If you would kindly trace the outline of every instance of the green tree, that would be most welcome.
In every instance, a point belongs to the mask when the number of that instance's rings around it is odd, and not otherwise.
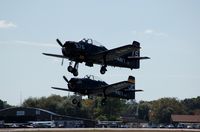
[[[198,98],[194,98],[186,99],[182,100],[181,102],[186,108],[188,112],[188,114],[197,114],[198,112],[196,111],[200,110],[200,96],[196,97]]]
[[[149,121],[149,112],[151,105],[149,102],[144,101],[140,101],[138,105],[139,105],[138,109],[139,107],[138,112],[138,118],[146,121]]]
[[[0,109],[3,109],[4,107],[4,103],[1,99],[0,101]]]
[[[119,120],[119,118],[123,111],[125,107],[125,100],[123,100],[116,98],[108,98],[106,104],[107,105],[101,106],[101,110],[102,108],[101,114],[102,114],[106,116],[108,120]]]
[[[88,118],[90,117],[88,112],[88,108],[84,107],[79,108],[71,103],[72,97],[73,96],[69,97],[66,96],[62,97],[59,95],[51,95],[48,97],[33,98],[31,97],[29,98],[24,101],[23,104],[24,107],[32,107],[41,108],[47,110],[63,115],[77,116],[80,117]]]
[[[171,115],[172,114],[185,114],[185,107],[175,98],[161,98],[161,99],[154,101],[152,101],[152,104],[150,110],[150,117],[151,115],[150,119],[152,122],[159,123],[170,123]]]
[[[39,107],[37,106],[38,102],[37,104],[37,98],[30,97],[24,101],[22,105],[24,107]]]
[[[3,109],[11,107],[11,105],[7,104],[7,102],[6,101],[2,101],[0,98],[0,109]]]

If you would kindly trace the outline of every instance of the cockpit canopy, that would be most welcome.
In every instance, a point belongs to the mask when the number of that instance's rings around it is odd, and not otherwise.
[[[92,75],[87,75],[83,78],[85,78],[93,80],[99,81],[103,82],[102,79],[96,76]]]
[[[84,38],[80,41],[78,42],[82,42],[94,45],[101,47],[104,47],[105,48],[101,43],[95,40],[89,38],[89,39]]]
[[[79,42],[89,43],[87,44],[93,44],[93,40],[92,39],[88,39],[84,38]]]

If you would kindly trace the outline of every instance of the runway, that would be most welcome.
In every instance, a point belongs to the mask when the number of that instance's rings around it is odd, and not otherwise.
[[[0,129],[0,132],[122,132],[120,131],[127,132],[200,132],[200,129],[163,129],[155,128],[157,129],[145,128],[9,128],[5,129]]]

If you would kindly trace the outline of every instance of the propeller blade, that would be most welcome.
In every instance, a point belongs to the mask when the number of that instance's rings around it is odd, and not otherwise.
[[[56,39],[57,43],[62,47],[63,47],[63,45],[59,39]]]
[[[68,83],[69,83],[68,79],[64,76],[63,75],[63,79]]]
[[[61,64],[61,66],[63,66],[64,60],[64,59],[63,57]]]

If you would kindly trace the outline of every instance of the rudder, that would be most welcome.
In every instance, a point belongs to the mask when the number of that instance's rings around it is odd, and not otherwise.
[[[131,57],[135,58],[139,58],[140,56],[140,43],[136,41],[133,41],[132,45],[133,45],[135,49],[134,50],[132,53]],[[131,61],[131,68],[138,69],[140,68],[140,59],[133,59],[135,60]]]

